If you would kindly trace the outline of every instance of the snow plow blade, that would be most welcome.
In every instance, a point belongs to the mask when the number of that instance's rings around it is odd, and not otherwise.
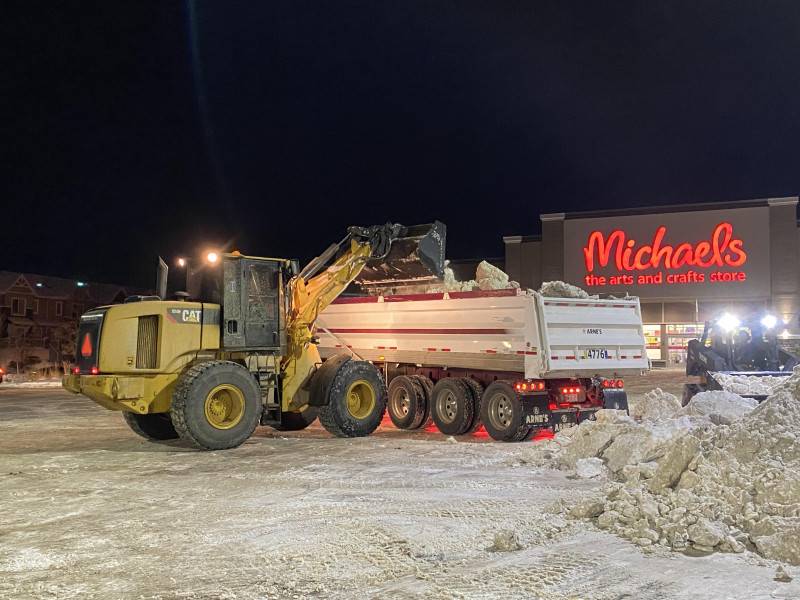
[[[388,253],[383,256],[378,256],[369,261],[356,280],[357,285],[367,288],[402,285],[423,284],[443,279],[445,259],[446,225],[436,220],[434,223],[403,227],[392,241]]]

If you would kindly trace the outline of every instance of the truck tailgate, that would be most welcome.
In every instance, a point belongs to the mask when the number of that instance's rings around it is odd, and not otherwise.
[[[649,367],[638,299],[604,300],[543,297],[536,293],[537,309],[543,349],[542,364],[543,374],[554,375],[560,371],[569,376],[613,372],[621,375],[637,373]]]

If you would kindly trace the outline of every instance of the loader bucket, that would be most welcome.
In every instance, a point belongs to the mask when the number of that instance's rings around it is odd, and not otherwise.
[[[446,226],[438,220],[433,223],[403,227],[393,239],[388,253],[382,257],[377,257],[369,261],[355,281],[363,287],[373,287],[423,284],[442,279],[444,274],[445,256]]]

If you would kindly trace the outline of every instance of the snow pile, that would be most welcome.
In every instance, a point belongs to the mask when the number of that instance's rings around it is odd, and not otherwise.
[[[748,414],[729,425],[696,428],[677,438],[653,464],[638,464],[625,472],[622,482],[609,486],[603,511],[598,517],[598,525],[642,545],[657,543],[695,554],[705,554],[715,551],[739,552],[750,549],[766,557],[800,565],[800,400],[800,373],[793,375],[792,390],[785,389],[771,397]],[[724,402],[720,395],[713,402]]]
[[[607,470],[601,458],[593,457],[591,458],[577,459],[575,469],[577,478],[582,479],[591,479],[605,477],[607,473]]]
[[[462,291],[472,291],[476,289],[485,290],[495,290],[521,287],[516,281],[512,281],[505,272],[486,261],[481,261],[477,267],[475,279],[464,281],[460,281],[456,279],[453,269],[448,266],[445,267],[442,281],[426,286],[422,289],[404,290],[425,293],[432,293]]]
[[[787,377],[775,376],[758,376],[734,375],[722,373],[710,373],[724,390],[738,394],[752,396],[761,395],[765,396],[769,395],[778,389],[781,385],[787,381]]]
[[[654,389],[638,409],[639,422],[620,411],[598,410],[596,421],[587,421],[562,433],[529,457],[562,469],[581,471],[584,475],[601,460],[613,481],[603,489],[604,497],[583,501],[569,510],[569,517],[596,519],[597,525],[643,546],[658,544],[694,555],[751,550],[767,558],[800,566],[800,367],[778,391],[761,404],[728,392],[708,392],[697,394],[685,409],[675,408],[676,397]]]
[[[466,291],[471,291],[477,287],[477,282],[474,280],[464,281],[464,282],[456,280],[453,270],[449,267],[445,267],[444,272],[443,282],[434,284],[426,291],[435,292]]]
[[[746,415],[758,406],[758,402],[752,398],[745,398],[729,391],[705,391],[695,395],[683,410],[683,414],[707,416],[716,424],[730,424],[734,421]]]
[[[547,297],[567,298],[590,299],[599,299],[598,295],[590,295],[585,291],[579,287],[562,281],[550,281],[542,283],[539,293]]]
[[[654,421],[666,419],[677,415],[681,410],[681,404],[677,397],[671,393],[665,392],[660,388],[656,388],[645,394],[643,398],[637,402],[631,404],[630,413],[634,418],[641,420],[650,420]]]
[[[486,261],[481,261],[476,270],[476,276],[477,286],[482,290],[492,290],[512,288],[519,288],[519,284],[514,281],[510,281],[508,274]]]

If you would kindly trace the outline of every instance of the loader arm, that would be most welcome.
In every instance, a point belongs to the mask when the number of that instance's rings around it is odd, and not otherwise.
[[[308,402],[307,394],[302,390],[304,384],[315,371],[321,360],[314,341],[314,327],[319,314],[337,298],[362,272],[369,262],[378,263],[387,262],[393,243],[407,235],[409,229],[398,224],[387,224],[382,226],[364,227],[350,227],[347,236],[340,242],[331,246],[321,255],[310,262],[299,275],[292,278],[287,285],[291,305],[287,317],[287,350],[281,364],[283,379],[283,410],[296,410]],[[413,251],[413,261],[406,255],[394,265],[399,282],[403,280],[403,272],[413,263],[421,263],[436,277],[442,278],[444,265],[443,254],[444,239],[441,234],[439,253]],[[429,229],[438,233],[442,225],[438,222]]]

